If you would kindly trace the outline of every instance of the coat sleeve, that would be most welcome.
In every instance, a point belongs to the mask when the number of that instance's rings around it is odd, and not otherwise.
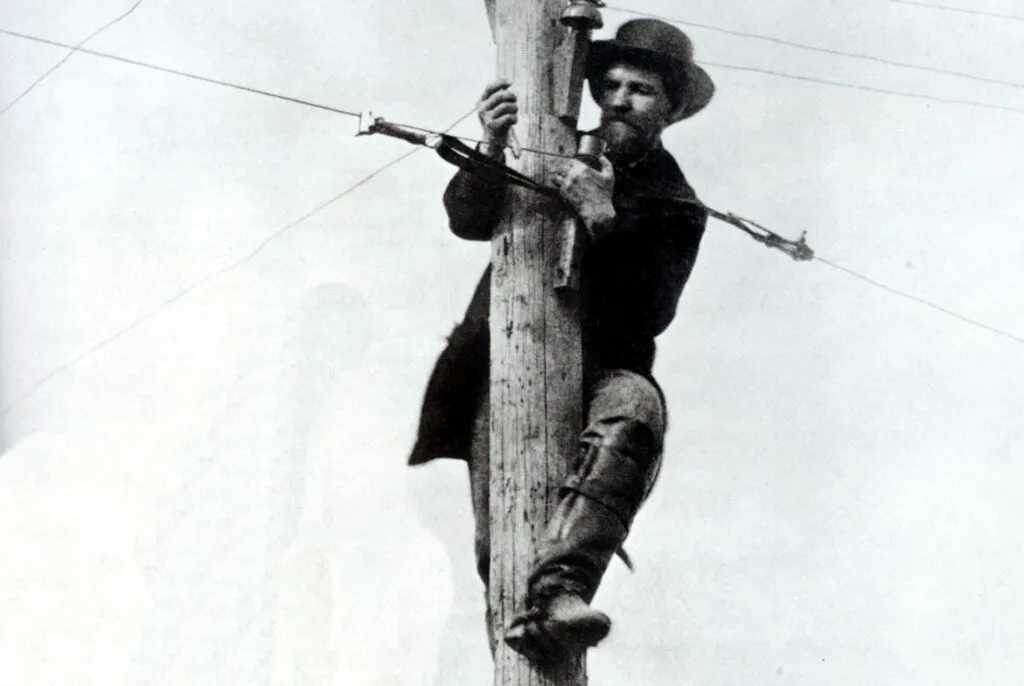
[[[485,179],[461,169],[449,183],[445,191],[443,200],[448,217],[450,230],[457,236],[466,240],[483,241],[490,240],[499,220],[505,192],[505,184]]]

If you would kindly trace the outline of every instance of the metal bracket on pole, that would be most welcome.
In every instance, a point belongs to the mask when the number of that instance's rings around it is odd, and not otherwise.
[[[589,238],[581,222],[576,217],[570,217],[563,224],[562,240],[554,287],[556,291],[573,290],[578,286],[578,265],[584,242]],[[589,134],[583,134],[580,140],[575,158],[595,168],[599,166],[598,158],[605,153],[606,143],[602,138]]]
[[[554,287],[557,293],[567,290],[575,290],[578,285],[578,271],[577,266],[582,246],[582,242],[586,239],[585,230],[578,219],[572,215],[563,220],[561,229],[562,233],[559,258],[556,270]]]
[[[602,28],[603,21],[599,8],[604,6],[603,0],[570,0],[568,7],[564,10],[559,20],[562,25],[567,27],[566,34],[556,50],[554,58],[554,114],[566,125],[576,128],[581,108],[583,86],[586,78],[592,31]],[[578,284],[577,269],[581,249],[581,242],[586,238],[584,230],[574,216],[564,222],[561,249],[555,281],[555,291],[574,290]],[[603,144],[594,156],[594,151],[585,145],[586,135],[581,142],[576,157],[594,166],[597,156],[603,153]]]
[[[555,82],[554,86],[555,114],[566,124],[575,126],[579,116],[583,83],[585,79],[592,31],[603,27],[603,21],[599,8],[604,6],[603,0],[570,0],[570,4],[565,10],[560,18],[560,23],[568,28],[565,38],[555,52]]]

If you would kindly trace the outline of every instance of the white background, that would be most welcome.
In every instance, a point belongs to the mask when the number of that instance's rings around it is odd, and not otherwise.
[[[473,570],[468,490],[462,465],[447,460],[411,471],[404,467],[427,374],[489,256],[487,246],[462,243],[447,233],[440,197],[453,168],[422,151],[284,234],[252,259],[202,285],[32,391],[38,382],[187,288],[251,252],[267,237],[410,148],[397,140],[356,137],[351,118],[78,54],[0,118],[2,157],[2,376],[4,456],[0,460],[0,685],[13,684],[481,684],[490,681],[481,589]],[[614,633],[589,659],[592,685],[1021,684],[1024,442],[1024,346],[867,285],[820,263],[796,263],[713,221],[674,326],[660,339],[657,373],[670,401],[671,425],[662,480],[628,542],[638,572],[614,564],[595,602],[616,621]],[[825,258],[1021,337],[1024,113],[889,95],[709,66],[719,92],[707,111],[667,131],[665,141],[704,201],[807,240]],[[307,2],[148,0],[88,48],[439,130],[469,111],[494,69],[493,47],[480,0]],[[738,2],[619,0],[633,10],[1024,84],[1024,22],[928,9],[884,0]],[[1024,90],[834,55],[691,27],[700,60],[1024,110]],[[128,0],[12,0],[0,12],[1,27],[74,44],[133,4]],[[0,35],[3,64],[0,104],[12,100],[67,51]],[[961,2],[979,11],[1024,14],[1018,0]],[[629,16],[607,9],[604,36]],[[471,117],[457,131],[477,134]]]

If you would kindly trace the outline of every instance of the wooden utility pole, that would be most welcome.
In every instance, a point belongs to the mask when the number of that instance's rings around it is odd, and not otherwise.
[[[581,418],[582,364],[578,300],[573,283],[566,289],[563,254],[567,231],[575,232],[575,223],[556,202],[537,193],[510,185],[501,225],[492,245],[491,328],[491,472],[490,495],[491,558],[490,599],[498,644],[495,659],[495,686],[581,686],[587,682],[583,657],[542,671],[506,646],[501,639],[513,615],[522,608],[527,577],[572,457],[577,453]],[[579,64],[581,37],[558,22],[567,0],[486,0],[497,47],[497,75],[509,79],[519,100],[519,135],[524,151],[520,159],[508,162],[534,179],[543,180],[557,158],[531,153],[526,148],[572,155],[576,147],[575,129],[582,75],[569,81],[572,64]]]

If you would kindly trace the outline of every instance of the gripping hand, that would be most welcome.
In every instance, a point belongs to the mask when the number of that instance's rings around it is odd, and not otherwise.
[[[612,163],[602,155],[599,159],[600,167],[595,169],[578,160],[567,160],[553,171],[550,176],[554,186],[581,218],[590,236],[594,238],[608,231],[613,225],[616,213],[612,201],[615,177]]]
[[[507,144],[510,129],[518,120],[518,106],[517,97],[510,89],[510,82],[504,79],[499,79],[486,87],[477,104],[477,115],[483,130],[485,147],[481,151],[497,157]]]

